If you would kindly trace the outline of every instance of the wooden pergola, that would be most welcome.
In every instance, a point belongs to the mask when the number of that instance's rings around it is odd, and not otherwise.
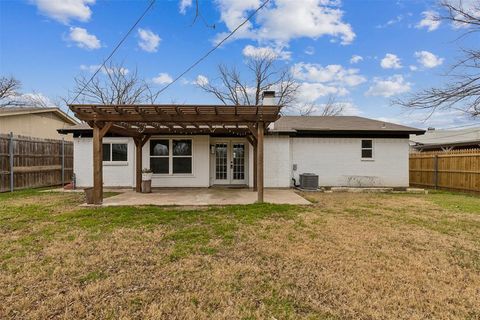
[[[269,124],[279,119],[281,106],[262,105],[258,106],[231,105],[233,106],[216,105],[84,105],[74,104],[69,106],[77,118],[88,123],[93,128],[93,172],[94,204],[101,204],[103,200],[102,139],[108,131],[121,136],[133,137],[136,147],[136,191],[141,193],[142,153],[142,148],[152,135],[173,134],[208,134],[220,136],[244,136],[254,148],[254,189],[258,194],[258,202],[263,202],[264,186],[264,133]]]

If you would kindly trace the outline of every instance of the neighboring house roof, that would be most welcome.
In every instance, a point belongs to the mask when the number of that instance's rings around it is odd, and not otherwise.
[[[411,127],[355,116],[283,116],[273,124],[272,132],[286,133],[303,132],[328,133],[342,132],[361,133],[371,132],[380,133],[391,133],[414,134],[422,134],[426,131]]]
[[[58,129],[57,131],[62,134],[65,134],[75,132],[86,131],[90,131],[93,129],[86,123],[78,123],[78,124],[71,126],[70,126],[67,128]]]
[[[471,128],[458,130],[428,130],[424,135],[420,136],[413,136],[409,139],[413,142],[415,148],[416,147],[422,149],[461,146],[480,145],[480,127]]]
[[[69,116],[64,112],[60,109],[56,107],[49,108],[41,107],[30,107],[26,106],[24,107],[4,107],[0,108],[0,117],[17,116],[15,115],[31,114],[54,113],[63,120],[68,123],[75,125],[79,123],[73,118]]]

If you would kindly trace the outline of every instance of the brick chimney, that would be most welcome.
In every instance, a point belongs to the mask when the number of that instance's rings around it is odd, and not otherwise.
[[[275,91],[264,91],[262,94],[262,105],[268,105],[272,106],[273,105],[277,105],[277,103],[275,97]]]

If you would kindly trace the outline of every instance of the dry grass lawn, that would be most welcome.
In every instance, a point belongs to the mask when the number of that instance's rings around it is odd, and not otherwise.
[[[26,191],[12,194],[0,194],[0,319],[246,319],[480,319],[480,198],[444,193],[425,195],[385,194],[305,194],[315,205],[307,207],[276,205],[255,205],[190,209],[170,207],[132,207],[89,209],[77,207],[82,200],[80,195]]]

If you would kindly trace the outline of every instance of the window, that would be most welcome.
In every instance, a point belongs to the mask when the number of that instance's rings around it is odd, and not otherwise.
[[[192,174],[192,160],[193,156],[192,149],[192,140],[188,139],[163,139],[159,140],[150,140],[150,167],[154,174]]]
[[[373,140],[362,140],[361,143],[361,158],[364,159],[373,159]]]
[[[173,140],[173,173],[182,173],[180,174],[192,173],[192,140]]]
[[[123,143],[104,143],[103,146],[103,161],[106,162],[126,162],[127,160],[127,144]]]

